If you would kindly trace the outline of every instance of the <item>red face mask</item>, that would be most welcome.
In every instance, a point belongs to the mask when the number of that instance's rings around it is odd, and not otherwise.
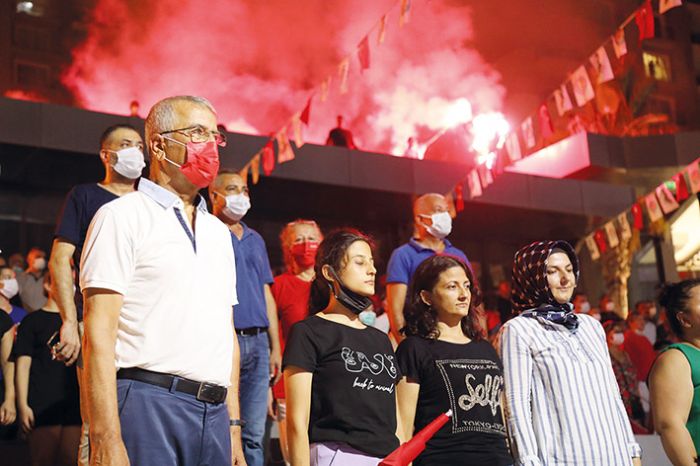
[[[306,241],[306,242],[294,244],[291,247],[291,253],[296,263],[303,268],[308,268],[314,265],[317,251],[319,246],[319,243],[315,241]]]
[[[215,178],[219,169],[219,161],[218,146],[215,141],[196,143],[190,141],[186,143],[187,153],[187,163],[180,165],[175,163],[166,158],[167,161],[178,167],[185,177],[194,185],[200,188],[204,188],[210,185]],[[177,143],[182,144],[178,141],[172,140]]]

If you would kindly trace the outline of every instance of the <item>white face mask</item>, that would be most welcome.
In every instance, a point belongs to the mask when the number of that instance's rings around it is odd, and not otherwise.
[[[589,313],[591,308],[591,306],[589,302],[585,301],[586,302],[581,303],[580,308],[580,312],[583,313]]]
[[[435,213],[430,216],[431,217],[432,225],[425,227],[429,234],[438,239],[443,239],[449,235],[451,231],[452,227],[452,220],[449,212],[438,212],[440,213]]]
[[[115,151],[109,151],[117,154],[117,161],[112,168],[123,177],[132,180],[134,180],[140,176],[146,164],[143,159],[143,153],[137,146],[133,146]]]
[[[44,270],[46,266],[46,262],[45,258],[41,257],[34,259],[32,265],[35,270],[40,270],[38,271]]]
[[[141,150],[137,146],[133,146],[117,151],[110,151],[115,153],[117,157],[117,160],[113,168],[116,172],[128,179],[136,179],[140,177],[145,166],[144,156]]]
[[[239,194],[229,195],[225,197],[226,205],[223,209],[223,213],[232,220],[238,221],[244,217],[251,206],[250,198],[246,195],[241,193]]]
[[[18,293],[19,289],[17,280],[14,278],[10,279],[6,279],[2,280],[4,288],[0,289],[0,293],[8,299],[11,299]]]
[[[623,344],[624,342],[624,334],[620,332],[615,332],[617,333],[614,333],[612,338],[612,342],[614,345],[619,346]]]

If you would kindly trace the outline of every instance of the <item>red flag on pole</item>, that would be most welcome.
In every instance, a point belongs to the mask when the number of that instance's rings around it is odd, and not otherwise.
[[[368,36],[365,36],[359,44],[357,54],[358,52],[358,58],[361,66],[361,70],[364,70],[370,68],[370,56],[369,41]]]
[[[300,121],[304,123],[304,124],[308,126],[310,118],[311,103],[312,97],[309,97],[308,101],[307,101],[306,105],[302,111],[300,117]]]
[[[420,431],[414,435],[412,439],[405,443],[395,450],[380,462],[378,466],[407,466],[426,448],[426,444],[429,439],[448,422],[452,415],[452,410],[449,410],[442,414],[432,421]]]
[[[639,38],[640,42],[645,39],[654,37],[654,22],[653,11],[651,3],[651,0],[646,0],[642,6],[637,11],[635,15],[635,20],[639,30]]]

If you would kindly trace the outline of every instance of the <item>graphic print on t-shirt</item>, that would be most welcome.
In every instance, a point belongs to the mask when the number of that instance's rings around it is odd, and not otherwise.
[[[378,376],[384,372],[386,372],[392,380],[397,378],[397,371],[393,354],[388,354],[376,353],[371,358],[362,352],[353,350],[348,347],[343,347],[341,354],[345,367],[348,372],[362,374],[355,377],[353,384],[353,388],[358,388],[366,390],[375,390],[393,393],[395,384],[385,385],[376,384],[373,378],[366,375]]]
[[[503,385],[503,377],[497,364],[493,360],[475,359],[452,359],[434,361],[441,374],[446,387],[453,413],[452,420],[452,433],[471,432],[494,433],[505,434],[505,427],[502,422],[501,411],[501,400],[500,396]]]

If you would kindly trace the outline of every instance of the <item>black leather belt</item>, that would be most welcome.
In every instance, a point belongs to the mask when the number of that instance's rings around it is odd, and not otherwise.
[[[235,330],[238,335],[249,336],[253,336],[258,335],[262,333],[266,333],[267,331],[267,327],[249,327],[251,328],[246,328],[238,329],[238,328]]]
[[[195,396],[197,400],[205,402],[217,404],[225,401],[227,394],[227,388],[206,382],[199,382],[163,373],[155,372],[138,368],[122,368],[117,371],[117,379],[125,379],[134,380],[169,389],[175,384],[174,390],[180,392]]]

